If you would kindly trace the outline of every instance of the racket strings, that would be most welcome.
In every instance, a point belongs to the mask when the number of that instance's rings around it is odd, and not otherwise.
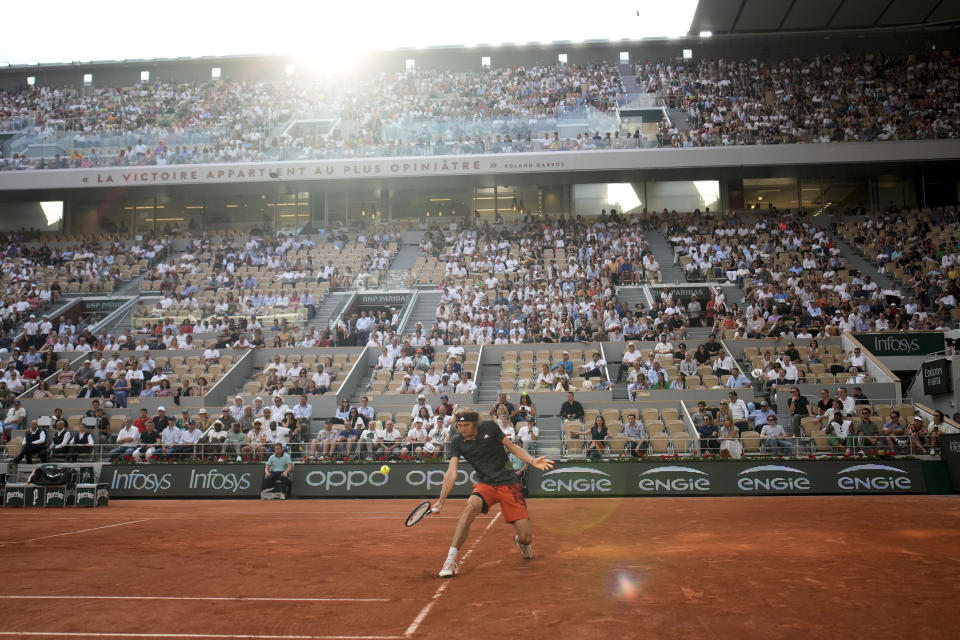
[[[407,526],[414,524],[427,515],[430,511],[430,502],[424,502],[417,506],[414,510],[408,517],[406,522]]]

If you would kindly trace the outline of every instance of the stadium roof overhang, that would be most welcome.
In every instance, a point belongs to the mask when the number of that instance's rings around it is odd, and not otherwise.
[[[960,21],[960,0],[700,0],[688,33],[693,37],[703,32],[710,32],[714,35],[742,35],[763,33],[897,28],[906,27],[928,27]]]

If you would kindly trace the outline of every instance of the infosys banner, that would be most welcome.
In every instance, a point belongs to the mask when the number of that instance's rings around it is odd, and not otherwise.
[[[665,496],[849,494],[876,493],[924,493],[925,485],[920,462],[915,460],[871,461],[770,461],[728,461],[684,463],[680,461],[621,463],[558,463],[551,471],[530,470],[527,481],[529,497]]]
[[[945,348],[945,332],[901,332],[899,333],[857,333],[852,335],[874,356],[917,356],[943,352]]]
[[[353,497],[437,497],[440,492],[447,464],[394,464],[388,474],[382,474],[378,465],[296,465],[292,486],[292,497],[330,497],[334,498]],[[451,495],[466,498],[472,491],[472,485],[478,480],[471,466],[460,463],[456,483]]]
[[[101,471],[100,483],[106,484],[110,498],[134,497],[139,498],[223,498],[260,496],[264,472],[263,464],[190,465],[170,464],[118,465],[104,464]]]

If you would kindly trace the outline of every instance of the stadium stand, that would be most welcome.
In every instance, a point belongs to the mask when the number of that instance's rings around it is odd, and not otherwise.
[[[950,52],[933,52],[919,56],[835,55],[775,60],[692,60],[674,64],[651,62],[637,63],[636,74],[645,91],[661,95],[670,105],[687,112],[691,121],[690,128],[661,128],[661,146],[711,146],[953,138],[957,136],[957,98],[960,93],[960,72]]]
[[[173,203],[168,218],[116,191],[89,197],[53,233],[12,232],[0,239],[4,370],[0,391],[7,451],[15,456],[26,420],[62,414],[71,430],[89,429],[105,441],[93,457],[104,460],[125,417],[158,416],[160,406],[202,426],[206,438],[221,439],[214,417],[241,424],[247,454],[257,455],[261,436],[284,439],[297,457],[373,457],[376,447],[348,449],[326,442],[344,424],[358,424],[376,439],[391,421],[401,443],[389,456],[442,457],[449,438],[451,406],[472,406],[530,445],[549,455],[617,457],[635,455],[841,455],[881,450],[928,454],[938,443],[909,420],[921,412],[883,361],[854,342],[859,332],[946,332],[960,324],[955,194],[935,208],[905,194],[902,207],[844,203],[802,202],[804,174],[786,161],[749,175],[796,174],[789,206],[749,206],[743,165],[685,173],[703,207],[668,192],[662,211],[650,205],[661,174],[611,164],[602,175],[572,166],[552,174],[454,176],[466,206],[432,219],[418,202],[449,201],[441,178],[339,176],[301,186],[270,170],[276,161],[415,157],[438,154],[514,154],[554,151],[634,150],[647,147],[776,146],[805,151],[813,143],[951,139],[957,134],[958,65],[948,52],[849,54],[647,60],[615,66],[597,59],[568,64],[524,60],[472,71],[442,67],[360,72],[338,85],[294,79],[169,80],[82,88],[41,83],[0,92],[0,131],[10,134],[0,169],[15,171],[262,162],[270,179],[231,188],[218,183],[163,186],[202,200],[227,193],[242,204],[217,205]],[[59,305],[96,294],[114,295],[125,307],[107,319],[56,312]],[[297,194],[295,221],[283,227],[275,197],[272,221],[263,206],[275,194]],[[577,187],[625,186],[637,202],[625,208],[612,194],[580,196]],[[696,185],[701,180],[724,184],[710,201]],[[785,430],[781,438],[763,430],[770,415]],[[602,423],[609,436],[593,443],[589,429]],[[111,197],[132,210],[111,218]],[[651,98],[652,110],[636,107],[637,91]],[[794,411],[793,387],[811,411]],[[501,417],[505,404],[530,407]],[[269,408],[262,435],[253,424]],[[879,427],[857,431],[865,417]],[[583,413],[569,411],[571,392]]]

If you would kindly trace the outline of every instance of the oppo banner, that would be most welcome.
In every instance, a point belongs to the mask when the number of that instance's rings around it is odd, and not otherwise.
[[[393,464],[389,474],[382,474],[379,466],[370,464],[334,465],[297,465],[294,472],[291,495],[296,498],[305,497],[421,497],[426,498],[439,496],[447,465],[434,463],[419,464]],[[458,470],[458,477],[451,496],[468,497],[476,480],[476,475],[468,464],[460,463]]]
[[[563,497],[701,495],[771,495],[893,493],[924,493],[925,485],[920,462],[915,460],[867,461],[794,461],[767,460],[731,462],[700,462],[664,461],[663,465],[652,462],[622,463],[559,463],[552,470],[545,472],[530,469],[527,483],[529,497]]]
[[[196,465],[172,464],[117,465],[103,464],[99,482],[105,484],[111,498],[136,497],[188,498],[199,497],[221,498],[242,497],[260,497],[264,472],[264,464]]]

